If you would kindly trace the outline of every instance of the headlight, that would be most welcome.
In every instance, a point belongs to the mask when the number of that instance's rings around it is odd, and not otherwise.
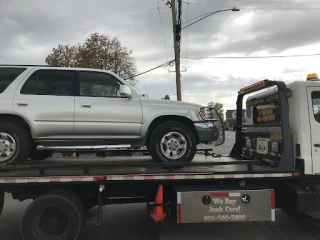
[[[201,107],[199,111],[200,116],[205,120],[215,120],[213,116],[212,109],[214,112],[214,109],[209,107]]]

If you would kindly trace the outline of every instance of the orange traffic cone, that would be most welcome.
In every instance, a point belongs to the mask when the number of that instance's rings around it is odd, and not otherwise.
[[[154,206],[151,212],[150,213],[150,217],[156,222],[161,222],[166,216],[166,214],[163,209],[163,206]],[[161,183],[158,188],[158,190],[155,199],[154,203],[157,204],[163,204],[163,186]]]

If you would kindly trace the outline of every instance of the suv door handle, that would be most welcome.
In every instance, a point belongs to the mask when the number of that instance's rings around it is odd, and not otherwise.
[[[320,147],[320,144],[314,144],[314,147]]]
[[[81,105],[81,108],[91,108],[91,105]]]
[[[26,103],[19,103],[16,105],[24,107],[28,106],[28,104]]]

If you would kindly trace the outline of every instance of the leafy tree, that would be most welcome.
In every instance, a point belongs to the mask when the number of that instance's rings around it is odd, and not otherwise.
[[[220,116],[222,120],[222,122],[225,122],[225,117],[224,113],[223,104],[221,103],[215,102],[217,103],[211,102],[210,103],[209,101],[208,106],[214,107]]]
[[[47,56],[46,60],[45,60],[47,64],[51,66],[68,67],[77,67],[77,55],[79,47],[80,46],[71,46],[69,44],[65,45],[58,45],[58,47],[52,49],[52,53]]]
[[[46,63],[51,66],[68,67],[72,67],[91,68],[109,70],[117,74],[124,79],[129,80],[132,84],[136,83],[134,76],[137,72],[135,60],[132,56],[132,51],[121,45],[120,40],[116,37],[111,37],[105,34],[93,33],[87,38],[83,44],[73,45],[59,45],[55,48],[53,48],[51,53],[45,59]]]
[[[213,107],[214,106],[214,102],[210,102],[206,105]]]

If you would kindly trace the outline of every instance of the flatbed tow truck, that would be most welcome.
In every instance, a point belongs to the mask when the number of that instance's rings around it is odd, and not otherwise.
[[[237,119],[236,140],[229,156],[221,156],[214,154],[197,155],[191,163],[156,163],[148,156],[123,157],[119,156],[104,158],[82,156],[78,158],[52,158],[41,162],[28,160],[27,165],[3,166],[0,171],[0,215],[3,205],[5,192],[11,193],[13,198],[22,201],[28,199],[33,200],[25,211],[21,224],[21,235],[24,240],[41,239],[77,239],[86,218],[86,212],[94,206],[98,206],[97,217],[97,225],[99,230],[102,214],[102,207],[107,204],[146,202],[146,209],[152,220],[160,222],[169,217],[177,218],[177,224],[188,223],[205,223],[238,221],[275,221],[275,208],[280,208],[289,214],[296,216],[307,215],[316,220],[320,218],[320,179],[317,172],[319,161],[303,157],[304,146],[297,136],[293,137],[292,129],[299,129],[297,121],[291,124],[289,109],[294,93],[289,98],[287,86],[281,81],[265,80],[239,90],[237,102]],[[242,108],[244,95],[272,87],[276,90],[267,98],[269,102],[258,101],[260,108],[253,105],[246,105],[254,112],[258,111],[259,121],[268,120],[260,124],[242,125]],[[271,107],[276,110],[259,113],[260,109],[267,109]],[[269,117],[261,117],[267,114],[272,115],[276,115]],[[319,81],[317,85],[320,92]],[[274,123],[277,117],[278,123]]]

